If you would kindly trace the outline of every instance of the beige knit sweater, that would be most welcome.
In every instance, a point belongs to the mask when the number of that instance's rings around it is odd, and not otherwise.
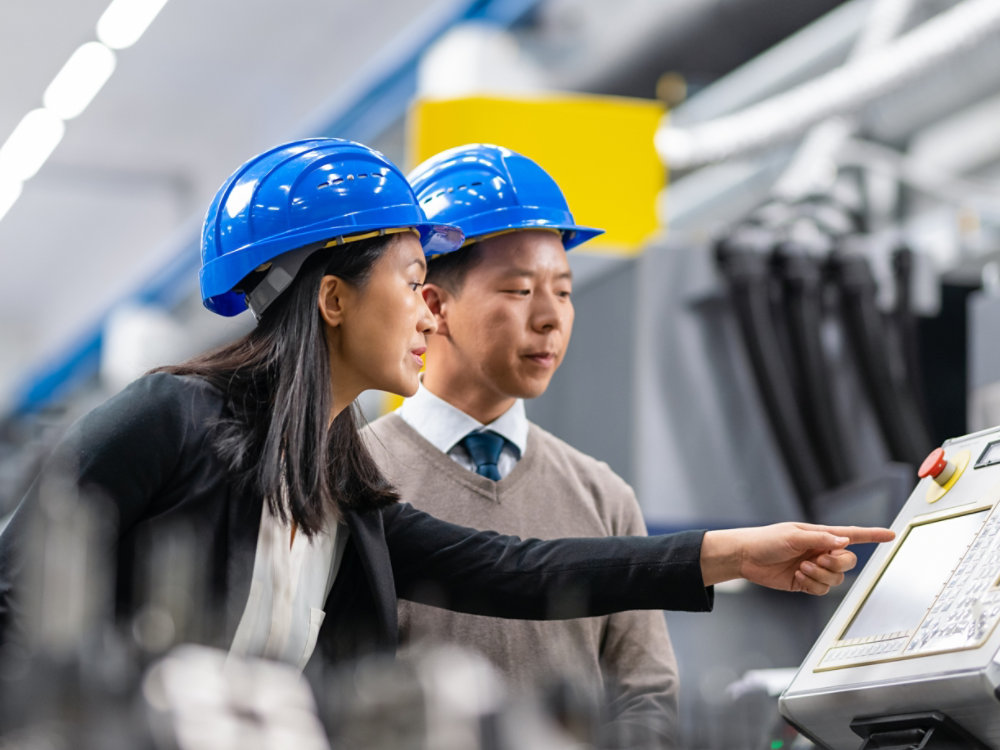
[[[458,613],[405,601],[400,603],[401,643],[454,642],[481,652],[501,669],[513,691],[522,691],[553,683],[555,677],[566,676],[594,697],[605,695],[612,722],[605,731],[617,737],[609,745],[652,747],[669,747],[677,719],[677,667],[662,611],[633,611],[608,616],[544,622],[496,619]],[[389,414],[372,423],[366,431],[371,452],[404,500],[443,519],[471,527],[536,538],[646,535],[645,525],[632,489],[606,465],[584,454],[532,423],[523,457],[507,477],[495,482],[465,469],[432,445],[396,414]]]

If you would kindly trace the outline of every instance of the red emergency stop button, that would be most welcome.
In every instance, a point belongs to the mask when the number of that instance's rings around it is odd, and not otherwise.
[[[920,478],[931,477],[939,485],[944,486],[954,473],[956,467],[953,463],[948,461],[945,456],[944,448],[938,447],[929,454],[918,469],[918,475]]]
[[[918,470],[918,475],[920,478],[931,477],[937,477],[947,467],[947,462],[943,448],[939,447],[931,452],[925,459]]]

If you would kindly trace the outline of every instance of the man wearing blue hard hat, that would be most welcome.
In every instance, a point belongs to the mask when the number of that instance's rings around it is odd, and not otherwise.
[[[522,155],[494,145],[476,144],[448,150],[419,165],[408,177],[429,220],[461,227],[467,238],[464,248],[431,260],[423,295],[437,321],[437,333],[429,337],[425,372],[418,393],[373,425],[376,459],[403,496],[420,507],[453,522],[529,537],[646,535],[646,529],[633,490],[604,463],[582,453],[526,419],[523,399],[541,396],[564,357],[573,326],[572,278],[565,252],[602,232],[577,225],[557,184],[537,163]],[[525,622],[461,615],[425,605],[401,604],[400,619],[403,640],[445,639],[481,650],[504,671],[514,688],[537,688],[560,674],[571,678],[609,706],[604,743],[610,747],[672,747],[677,715],[677,666],[661,611],[625,612],[605,617],[547,622]]]

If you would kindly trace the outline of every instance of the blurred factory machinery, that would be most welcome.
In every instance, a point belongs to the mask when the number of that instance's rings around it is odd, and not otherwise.
[[[112,259],[39,293],[33,282],[14,278],[51,302],[89,297],[59,314],[45,306],[46,325],[59,327],[40,350],[5,316],[2,343],[17,347],[0,374],[0,515],[12,510],[66,423],[150,367],[180,359],[242,332],[252,321],[219,322],[200,311],[196,285],[198,212],[237,155],[302,132],[361,139],[407,165],[406,110],[416,97],[538,96],[551,91],[658,99],[669,109],[651,143],[670,179],[657,200],[659,227],[634,250],[573,251],[575,322],[572,346],[546,395],[527,404],[529,418],[612,467],[635,488],[651,533],[767,523],[791,518],[824,523],[889,524],[911,493],[922,458],[944,440],[1000,423],[1000,164],[1000,4],[994,0],[685,0],[433,2],[423,14],[389,5],[408,19],[371,50],[374,62],[349,81],[310,80],[311,117],[255,129],[221,148],[209,171],[187,184],[182,221],[160,220],[157,234],[120,231],[117,253],[143,254],[149,261],[108,282]],[[600,711],[557,680],[530,696],[510,696],[497,675],[475,655],[446,649],[396,663],[367,662],[328,674],[288,672],[278,665],[228,662],[212,638],[211,607],[185,585],[185,566],[165,566],[144,579],[150,606],[129,629],[111,628],[101,576],[101,516],[52,487],[50,517],[31,546],[40,555],[27,644],[9,647],[0,657],[0,747],[65,748],[313,747],[318,748],[583,748],[597,746],[592,720]],[[680,667],[683,750],[799,750],[813,746],[778,716],[777,699],[845,593],[817,599],[741,586],[719,586],[714,615],[666,614]],[[66,244],[67,226],[45,227],[43,195],[28,184],[0,231],[4,255],[17,244],[36,254]],[[190,535],[155,540],[166,559],[198,563]],[[248,75],[280,109],[285,76],[263,66]],[[627,177],[600,158],[597,142],[578,159],[600,171],[610,193]],[[70,233],[74,251],[96,258],[107,236]],[[232,118],[205,136],[220,143],[242,123]],[[382,395],[361,398],[367,416],[380,412]],[[219,726],[202,726],[214,700]],[[73,171],[64,161],[47,180]],[[316,23],[287,15],[282,24]],[[213,9],[204,24],[224,23]]]
[[[130,621],[115,621],[109,584],[113,568],[107,552],[113,527],[108,509],[97,497],[80,497],[74,488],[51,478],[31,524],[25,562],[25,598],[19,624],[0,647],[0,747],[27,750],[226,750],[286,748],[363,750],[567,750],[597,746],[601,706],[556,675],[534,695],[509,695],[499,672],[480,655],[454,647],[425,648],[399,659],[375,656],[332,668],[313,663],[304,677],[294,666],[229,655],[214,626],[223,618],[197,583],[203,545],[192,528],[147,539],[151,549],[149,569],[136,576],[135,586],[141,605]]]

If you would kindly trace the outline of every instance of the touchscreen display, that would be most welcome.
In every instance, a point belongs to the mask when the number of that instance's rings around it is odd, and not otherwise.
[[[922,524],[911,527],[886,568],[842,636],[842,640],[880,636],[902,632],[911,633],[916,629],[968,549],[989,513],[987,509]]]

